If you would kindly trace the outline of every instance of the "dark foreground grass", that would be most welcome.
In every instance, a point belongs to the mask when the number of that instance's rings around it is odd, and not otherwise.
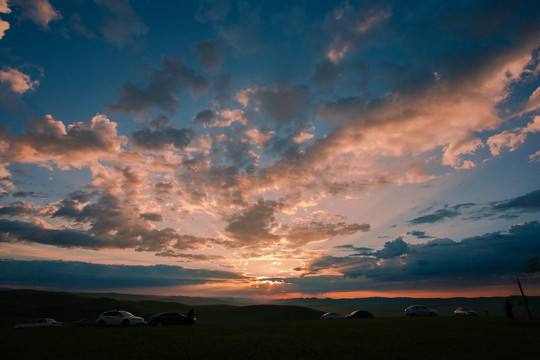
[[[5,318],[0,333],[3,359],[148,359],[535,359],[539,356],[540,322],[521,319],[511,320],[501,317],[482,317],[460,318],[451,317],[413,318],[398,317],[357,320],[272,322],[235,324],[206,324],[189,327],[98,328],[71,328],[68,324],[58,329],[32,329],[16,330],[6,324],[13,323],[14,318]]]

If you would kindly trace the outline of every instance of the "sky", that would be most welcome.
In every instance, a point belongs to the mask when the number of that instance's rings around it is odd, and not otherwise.
[[[0,0],[0,287],[168,295],[257,298],[403,296],[445,297],[458,296],[506,296],[520,292],[515,279],[521,276],[526,293],[540,295],[540,280],[525,275],[528,261],[540,252],[540,1],[299,1],[196,0],[156,2],[149,0]]]

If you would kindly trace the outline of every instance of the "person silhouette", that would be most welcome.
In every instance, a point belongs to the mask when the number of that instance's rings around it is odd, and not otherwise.
[[[513,319],[514,317],[512,306],[513,308],[513,306],[509,300],[505,300],[505,307],[504,305],[505,312],[507,317]]]

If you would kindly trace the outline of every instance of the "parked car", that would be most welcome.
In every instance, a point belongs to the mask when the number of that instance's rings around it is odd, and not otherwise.
[[[153,316],[148,320],[148,324],[154,326],[182,325],[194,325],[196,322],[196,318],[193,316],[190,317],[179,313],[173,312],[168,313],[163,313]]]
[[[330,312],[328,312],[324,314],[319,318],[322,320],[330,320],[339,319],[343,319],[345,318],[341,315],[336,313]]]
[[[39,318],[33,323],[20,324],[15,326],[16,329],[29,328],[49,328],[60,327],[62,326],[62,322],[58,322],[55,320],[51,318]]]
[[[74,327],[91,327],[96,326],[96,322],[97,322],[95,318],[87,318],[83,319],[73,322],[71,326]]]
[[[95,323],[99,326],[121,326],[125,327],[130,326],[141,326],[146,325],[145,320],[141,317],[136,316],[127,311],[119,310],[113,310],[102,313]]]
[[[454,314],[458,316],[477,316],[478,314],[477,312],[466,307],[458,307],[455,311],[454,309]]]
[[[412,317],[417,316],[435,316],[438,314],[436,310],[423,305],[412,305],[405,309],[405,314]]]
[[[345,316],[345,319],[349,319],[366,318],[373,318],[373,316],[370,312],[363,310],[356,310]]]

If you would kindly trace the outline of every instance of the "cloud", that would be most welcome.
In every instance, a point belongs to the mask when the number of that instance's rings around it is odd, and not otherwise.
[[[233,272],[213,270],[201,270],[187,269],[180,266],[157,265],[151,266],[138,266],[93,264],[81,262],[59,261],[33,261],[11,260],[0,260],[0,282],[5,285],[32,286],[69,290],[112,290],[184,285],[207,284],[219,282],[226,280],[235,280],[244,279],[242,275]]]
[[[499,201],[494,201],[485,205],[479,204],[467,203],[450,206],[446,205],[443,209],[439,209],[427,215],[423,215],[410,220],[409,224],[415,225],[426,224],[432,224],[446,221],[446,220],[455,218],[462,215],[467,215],[466,220],[478,220],[500,215],[508,217],[514,217],[517,213],[535,212],[540,210],[540,190],[536,190],[526,194],[510,199]],[[424,237],[425,233],[416,231],[408,233],[419,238],[430,238]],[[467,209],[466,213],[462,210]]]
[[[366,232],[370,230],[370,224],[362,224],[342,222],[333,223],[318,221],[312,221],[308,222],[294,223],[286,227],[283,229],[288,230],[285,237],[290,244],[295,247],[305,245],[314,242],[319,242],[328,240],[337,236],[353,235],[359,232]]]
[[[194,52],[202,68],[207,72],[212,72],[218,70],[221,66],[224,59],[224,52],[223,45],[220,41],[214,40],[209,40],[194,44]]]
[[[32,92],[39,85],[39,81],[35,80],[31,80],[30,76],[8,66],[4,66],[2,70],[0,70],[0,82],[8,85],[11,91],[14,93],[21,95],[27,92]]]
[[[0,0],[0,13],[3,13],[7,14],[11,13],[11,11],[9,7],[8,0]]]
[[[20,15],[22,19],[28,19],[32,21],[39,26],[44,30],[50,30],[49,22],[50,22],[62,19],[62,16],[58,10],[54,9],[48,0],[10,0],[8,4],[21,8],[22,10]]]
[[[249,100],[254,102],[254,106],[256,110],[261,112],[264,117],[268,116],[271,120],[276,121],[278,125],[301,122],[305,121],[307,114],[307,109],[311,101],[311,94],[306,86],[289,83],[280,83],[270,87],[262,87],[248,92]]]
[[[101,194],[94,203],[88,201],[88,195],[76,193],[77,198],[70,196],[56,205],[56,211],[50,215],[54,218],[62,218],[82,224],[87,224],[89,233],[96,237],[107,241],[107,248],[133,248],[140,251],[160,251],[172,247],[182,250],[199,248],[207,243],[210,239],[197,238],[179,234],[174,230],[170,228],[155,229],[149,221],[155,221],[156,217],[144,213],[140,214],[135,204],[130,201],[111,194]],[[81,204],[81,197],[87,201]],[[100,247],[104,244],[98,244],[93,247]]]
[[[0,19],[0,41],[4,36],[6,31],[10,28],[10,24],[6,21]]]
[[[140,215],[142,219],[149,221],[163,221],[163,217],[161,214],[157,213],[143,213]]]
[[[224,245],[231,248],[242,247],[266,247],[278,244],[294,248],[315,242],[322,242],[338,236],[353,235],[359,232],[365,232],[370,230],[370,224],[349,223],[337,218],[342,221],[330,221],[326,219],[319,219],[315,217],[309,220],[297,220],[287,225],[277,223],[275,216],[277,212],[285,210],[286,203],[261,199],[256,203],[252,204],[245,210],[226,219],[228,224],[223,234],[230,240],[225,241]]]
[[[100,238],[92,235],[85,231],[66,229],[59,230],[46,228],[37,221],[31,222],[12,220],[0,219],[0,242],[11,243],[21,242],[24,243],[34,243],[48,245],[63,248],[85,248],[92,249],[117,248],[118,245],[112,243],[106,239]]]
[[[487,145],[488,145],[491,152],[494,156],[499,156],[502,150],[506,148],[510,151],[513,151],[517,149],[518,145],[523,144],[527,138],[528,134],[540,132],[540,116],[536,116],[532,122],[525,127],[520,127],[516,128],[512,131],[504,131],[496,135],[491,136],[487,141]]]
[[[75,13],[70,16],[69,21],[70,26],[78,33],[89,39],[95,38],[95,34],[84,25],[83,25],[82,21],[82,17],[79,13]]]
[[[195,117],[195,121],[204,124],[208,124],[212,123],[215,119],[216,117],[214,112],[210,109],[206,109],[197,113]]]
[[[414,230],[406,233],[408,234],[406,235],[410,235],[414,236],[419,239],[424,239],[433,238],[433,237],[428,235],[423,231]]]
[[[499,202],[495,202],[491,204],[491,208],[493,211],[502,212],[512,211],[523,212],[531,212],[540,211],[540,190],[536,190],[525,195],[504,201]]]
[[[540,224],[535,221],[512,226],[507,232],[496,232],[468,238],[458,242],[448,239],[435,239],[424,244],[407,244],[400,238],[386,243],[383,249],[364,256],[335,257],[326,255],[313,260],[306,268],[298,270],[313,276],[296,279],[286,279],[285,282],[292,284],[290,291],[304,292],[307,288],[318,284],[322,287],[330,281],[334,281],[331,291],[372,290],[388,289],[390,285],[394,289],[429,289],[433,290],[456,287],[460,288],[491,285],[499,285],[511,282],[514,276],[523,272],[530,255],[540,251]]]
[[[148,150],[159,151],[171,145],[178,150],[182,150],[189,145],[189,144],[196,135],[194,131],[190,129],[182,129],[166,128],[153,131],[147,127],[146,127],[132,134],[132,144],[136,147],[142,148],[144,150]]]
[[[219,260],[226,258],[220,255],[214,255],[194,254],[178,253],[172,250],[168,249],[168,250],[162,252],[156,253],[156,256],[165,257],[169,257],[186,259],[186,261],[199,262],[203,262]]]
[[[331,89],[340,79],[343,73],[343,70],[340,66],[329,60],[324,60],[316,65],[314,69],[313,80],[314,84],[321,88],[326,88]]]
[[[122,151],[122,146],[128,142],[124,136],[117,135],[116,124],[103,115],[95,115],[88,125],[78,121],[66,127],[61,121],[54,119],[50,114],[46,116],[34,119],[29,122],[30,128],[22,135],[10,135],[5,131],[0,134],[0,142],[3,147],[1,159],[2,163],[6,164],[18,162],[23,163],[36,163],[45,166],[51,162],[62,168],[77,167],[90,164],[96,161],[114,158]]]
[[[106,40],[107,40],[120,46],[129,45],[135,45],[137,38],[147,33],[148,29],[141,21],[131,6],[129,0],[108,1],[106,0],[94,0],[97,4],[106,8],[111,14],[107,17],[106,17],[100,28]]]
[[[203,23],[212,22],[216,22],[225,20],[228,14],[229,8],[229,2],[225,0],[202,0],[199,4],[195,17],[199,22]]]
[[[391,10],[374,6],[370,8],[365,8],[357,10],[347,2],[343,6],[339,6],[325,16],[323,27],[331,38],[329,47],[326,51],[326,55],[329,60],[334,63],[338,63],[344,59],[347,55],[357,47],[366,42],[366,34],[384,20],[392,16]]]
[[[431,214],[418,217],[410,221],[410,224],[415,225],[429,223],[434,223],[441,222],[447,219],[454,218],[461,214],[455,206],[450,208],[440,209]]]
[[[272,233],[272,228],[277,225],[274,214],[278,210],[284,205],[275,201],[261,199],[257,202],[241,213],[232,216],[227,220],[228,224],[225,229],[225,233],[234,240],[225,243],[229,247],[238,247],[251,246],[253,247],[269,245],[280,240],[279,236]]]
[[[145,114],[151,109],[155,107],[159,108],[173,114],[180,105],[177,94],[183,90],[187,90],[194,96],[198,96],[204,94],[208,89],[210,85],[209,80],[198,74],[193,69],[186,65],[185,60],[180,57],[162,57],[162,70],[155,70],[150,73],[149,78],[149,82],[147,86],[138,86],[131,83],[124,83],[117,91],[119,99],[118,103],[106,105],[110,110],[116,112],[121,112],[133,114]]]

